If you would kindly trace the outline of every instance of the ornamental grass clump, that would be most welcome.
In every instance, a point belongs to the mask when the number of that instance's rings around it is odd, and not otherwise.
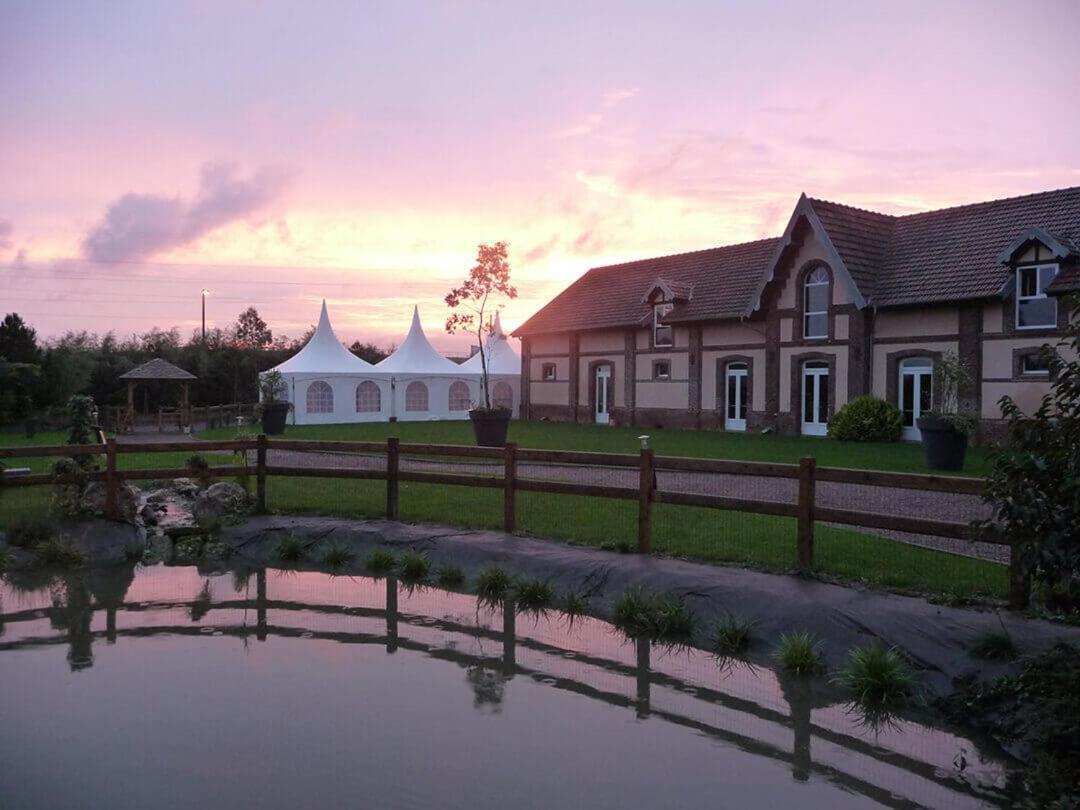
[[[808,631],[797,631],[781,635],[779,644],[774,656],[785,670],[797,675],[809,675],[821,671],[824,667],[820,652],[821,643],[814,634]]]
[[[1003,631],[990,631],[979,635],[968,648],[968,653],[977,658],[992,660],[1014,660],[1018,655],[1018,650],[1011,636],[1007,632]]]
[[[355,556],[355,552],[349,547],[343,544],[336,544],[325,547],[321,555],[321,563],[325,566],[333,571],[337,571],[348,566],[353,560]]]
[[[397,562],[395,555],[387,549],[383,548],[377,548],[371,552],[365,561],[365,566],[368,571],[377,574],[385,574],[394,570]]]
[[[914,686],[915,678],[903,656],[897,648],[887,648],[877,642],[850,650],[848,664],[837,674],[837,683],[850,692],[857,704],[874,709],[889,708],[901,705]]]
[[[504,598],[512,586],[512,580],[509,574],[502,568],[496,564],[491,564],[481,571],[477,578],[477,594],[481,602],[488,603],[496,603]]]
[[[651,591],[638,586],[627,589],[615,604],[614,619],[616,626],[632,637],[644,637],[656,640],[687,641],[692,636],[695,622],[693,614],[682,600],[669,593]]]
[[[552,584],[549,580],[533,579],[521,579],[516,582],[514,588],[514,594],[518,611],[522,612],[538,614],[550,607],[554,597],[554,589]]]
[[[57,536],[35,545],[34,552],[41,564],[45,566],[70,569],[83,567],[87,562],[87,553],[81,548]]]
[[[6,535],[6,542],[13,547],[27,549],[31,549],[39,544],[56,538],[59,533],[59,527],[55,522],[46,517],[40,516],[24,517],[10,528]]]
[[[712,636],[712,649],[718,655],[724,657],[740,656],[747,651],[753,638],[753,632],[756,622],[752,620],[742,619],[731,614],[727,614],[715,627]]]
[[[439,567],[436,572],[436,580],[440,586],[447,588],[459,588],[464,585],[466,579],[464,570],[458,565],[447,564]]]
[[[431,566],[426,555],[407,549],[398,560],[398,567],[400,575],[403,580],[414,582],[422,582],[427,580],[430,574]]]
[[[589,608],[588,599],[576,591],[570,590],[564,596],[560,604],[560,609],[567,617],[571,623],[577,618],[586,614]]]
[[[305,549],[303,541],[298,537],[289,533],[279,541],[277,548],[277,556],[280,561],[287,563],[294,564],[299,562],[304,558]]]

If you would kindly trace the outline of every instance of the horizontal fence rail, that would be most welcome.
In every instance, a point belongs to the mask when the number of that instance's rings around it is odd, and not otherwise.
[[[88,479],[106,482],[106,511],[115,516],[118,485],[124,481],[187,477],[255,476],[258,511],[267,511],[266,481],[269,476],[386,481],[386,514],[389,519],[399,519],[400,482],[496,489],[504,490],[504,529],[510,533],[517,529],[516,492],[530,492],[638,501],[638,551],[648,553],[651,547],[653,505],[659,503],[794,518],[796,522],[795,560],[800,571],[813,568],[815,523],[824,523],[954,539],[966,539],[1005,545],[999,541],[976,536],[969,523],[819,506],[815,502],[818,481],[962,495],[981,495],[985,485],[981,479],[839,468],[818,467],[811,457],[794,464],[679,457],[657,457],[650,448],[634,454],[520,448],[511,443],[499,448],[411,443],[392,438],[384,442],[365,442],[271,439],[261,435],[255,439],[119,444],[112,438],[104,444],[0,448],[0,459],[65,456],[105,456],[105,469],[87,473]],[[787,479],[797,482],[797,498],[793,502],[666,490],[657,486],[656,472],[692,472]],[[116,469],[119,453],[231,451],[256,462],[203,468]],[[522,463],[585,467],[638,469],[638,486],[617,486],[519,477],[518,466]],[[384,460],[384,465],[356,468],[269,463],[266,454],[271,450],[303,453],[362,455]],[[467,459],[500,463],[493,472],[490,465],[478,465],[481,473],[401,469],[401,457]],[[1010,564],[1010,603],[1018,608],[1026,605],[1031,584],[1020,573],[1014,548]],[[48,474],[20,474],[0,478],[2,488],[47,484],[53,479]]]

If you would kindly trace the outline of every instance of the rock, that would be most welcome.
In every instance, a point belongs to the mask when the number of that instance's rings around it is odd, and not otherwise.
[[[200,490],[199,486],[190,478],[176,478],[172,484],[172,489],[178,494],[190,497],[196,497]]]
[[[195,501],[193,512],[196,522],[201,526],[217,523],[226,523],[233,522],[250,511],[251,503],[250,498],[245,488],[233,482],[217,482],[198,494]]]
[[[139,515],[145,525],[150,526],[156,525],[158,521],[158,516],[159,508],[157,508],[153,505],[148,503],[140,510]]]
[[[127,483],[121,483],[117,489],[117,519],[125,522],[134,524],[140,509],[142,497],[139,489]],[[96,515],[103,515],[105,511],[106,489],[104,482],[95,481],[88,484],[81,497],[81,506],[87,511]]]
[[[171,491],[164,489],[159,489],[146,494],[145,499],[147,505],[160,506],[167,502],[172,495]]]

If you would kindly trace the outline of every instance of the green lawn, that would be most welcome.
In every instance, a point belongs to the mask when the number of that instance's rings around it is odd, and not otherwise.
[[[841,442],[826,438],[643,428],[623,428],[549,422],[514,421],[511,426],[509,439],[522,447],[552,449],[636,453],[639,447],[638,435],[650,434],[650,445],[660,455],[793,463],[806,456],[815,457],[819,466],[843,467],[917,473],[927,473],[921,445],[906,442],[888,443]],[[466,421],[350,424],[317,426],[288,426],[284,438],[323,440],[382,441],[396,435],[404,442],[474,445],[471,425]],[[990,468],[989,451],[976,447],[969,450],[963,475],[985,476]],[[236,428],[221,428],[199,434],[201,438],[230,439],[236,435]]]

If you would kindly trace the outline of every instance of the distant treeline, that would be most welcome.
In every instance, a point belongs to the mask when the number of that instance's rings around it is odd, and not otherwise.
[[[253,306],[242,313],[235,324],[226,329],[207,330],[205,341],[197,330],[184,342],[178,329],[157,329],[120,339],[112,331],[103,335],[70,331],[58,339],[39,342],[35,330],[14,313],[6,315],[0,325],[0,425],[62,409],[73,394],[89,394],[100,408],[126,403],[127,387],[119,376],[146,361],[158,356],[196,375],[199,380],[191,385],[192,405],[213,405],[257,400],[257,374],[282,362],[301,347],[314,332],[314,326],[298,339],[275,337]],[[136,408],[153,412],[161,405],[175,405],[181,394],[177,383],[153,382],[138,384]],[[348,348],[355,354],[371,363],[384,359],[388,352],[358,341]]]

